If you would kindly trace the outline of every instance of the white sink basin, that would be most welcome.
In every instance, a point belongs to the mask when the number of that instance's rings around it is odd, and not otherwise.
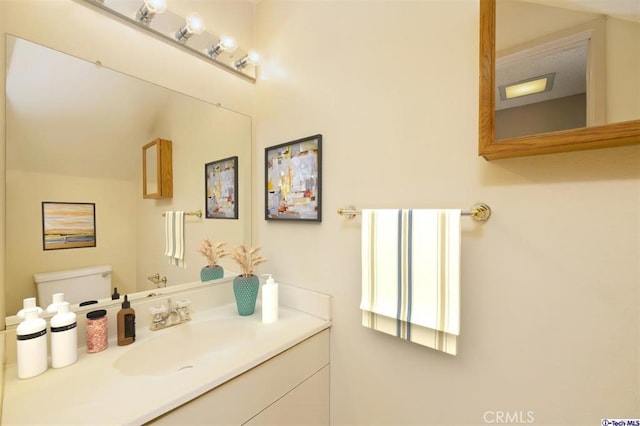
[[[256,335],[253,326],[234,320],[212,320],[198,323],[189,322],[154,332],[158,333],[143,341],[135,341],[127,351],[115,360],[114,367],[125,375],[136,376],[163,375],[170,374],[185,369],[191,368],[196,364],[198,359],[226,349],[232,349],[233,345],[243,340],[250,339]]]

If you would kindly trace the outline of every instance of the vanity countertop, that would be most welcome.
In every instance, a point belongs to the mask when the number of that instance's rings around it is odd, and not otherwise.
[[[119,347],[114,340],[109,340],[109,346],[104,352],[89,354],[81,347],[78,361],[73,365],[59,369],[50,368],[44,373],[31,379],[18,379],[16,363],[6,364],[2,425],[30,424],[141,424],[161,415],[241,374],[330,326],[330,321],[284,306],[279,308],[279,320],[271,324],[262,324],[259,303],[253,316],[242,317],[237,314],[235,304],[225,304],[193,315],[192,321],[162,330],[152,332],[147,328],[137,328],[137,341],[130,345]],[[208,334],[214,321],[227,329],[237,326],[240,334],[251,337],[234,339],[233,343],[225,344],[199,355],[190,354],[188,348],[168,347],[167,351],[179,351],[180,367],[170,363],[164,372],[154,360],[164,348],[156,343],[171,342],[167,333],[177,332],[184,333],[194,331],[193,338],[203,343],[209,338],[215,347],[215,338]],[[123,362],[126,355],[131,360],[142,355],[139,369]]]

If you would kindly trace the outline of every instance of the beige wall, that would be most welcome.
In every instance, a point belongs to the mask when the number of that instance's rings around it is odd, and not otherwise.
[[[169,285],[200,280],[199,269],[207,264],[205,258],[196,251],[206,236],[215,242],[227,242],[227,250],[243,242],[243,235],[250,239],[251,211],[251,163],[246,161],[251,157],[251,120],[249,116],[240,114],[186,97],[173,95],[152,132],[157,135],[172,140],[174,187],[174,196],[169,200],[143,200],[140,196],[136,199],[138,211],[143,220],[137,225],[137,241],[146,243],[138,246],[138,291],[155,287],[146,277],[157,272],[167,277]],[[164,230],[164,219],[161,214],[172,206],[179,210],[205,210],[204,173],[205,163],[219,160],[238,155],[238,196],[239,220],[216,219],[212,220],[187,217],[185,221],[185,262],[188,268],[178,268],[169,264],[164,254],[165,246],[164,234],[157,229]],[[240,270],[229,257],[223,257],[219,264],[228,270]]]
[[[607,26],[607,121],[614,122],[631,120],[640,118],[640,78],[638,78],[638,70],[640,70],[640,22],[633,22],[616,19],[608,19]]]
[[[333,294],[331,405],[333,425],[416,424],[482,425],[484,413],[490,411],[533,413],[537,425],[598,424],[603,416],[640,417],[639,360],[639,324],[640,146],[488,162],[477,156],[478,3],[471,1],[258,1],[255,32],[265,59],[256,89],[256,152],[274,144],[317,133],[323,133],[323,221],[319,224],[264,222],[263,201],[259,198],[254,239],[271,260],[261,270],[273,273],[275,280]],[[463,218],[462,253],[462,329],[456,358],[364,328],[360,324],[360,218],[350,222],[334,213],[339,207],[468,207],[479,199],[491,205],[495,215],[484,226]],[[264,167],[260,164],[253,182],[262,189]]]
[[[586,127],[586,93],[573,95],[541,102],[532,103],[525,105],[495,111],[495,139],[502,139],[575,128]]]
[[[7,170],[6,180],[7,188],[6,200],[8,205],[6,221],[6,243],[8,248],[6,259],[6,278],[9,285],[6,290],[5,304],[8,314],[15,314],[22,306],[22,299],[36,295],[36,289],[32,274],[106,264],[113,266],[112,285],[124,294],[135,291],[135,222],[130,219],[136,215],[134,200],[139,196],[139,182],[111,179],[91,179],[52,174],[46,175],[15,170]],[[96,204],[96,228],[97,242],[96,247],[77,250],[42,251],[42,220],[41,201],[91,202]],[[38,300],[39,306],[46,308],[51,300]]]

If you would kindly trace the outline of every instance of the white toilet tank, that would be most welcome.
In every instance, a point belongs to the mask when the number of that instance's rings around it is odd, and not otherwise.
[[[69,270],[34,274],[34,279],[37,289],[37,300],[39,306],[45,307],[52,303],[52,296],[56,293],[64,293],[64,300],[71,304],[75,304],[89,300],[95,300],[110,297],[111,293],[111,285],[112,265],[101,265],[91,267]]]

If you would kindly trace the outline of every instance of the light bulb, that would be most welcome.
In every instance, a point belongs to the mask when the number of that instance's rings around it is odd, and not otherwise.
[[[225,51],[232,53],[233,52],[237,49],[237,45],[235,40],[231,37],[227,36],[222,36],[220,40],[220,44],[221,44]]]
[[[256,65],[259,61],[260,59],[260,55],[255,51],[249,51],[247,54],[235,62],[235,67],[239,70],[244,68],[248,65],[251,64]]]
[[[213,59],[214,59],[220,54],[225,51],[232,53],[237,49],[237,45],[234,39],[228,36],[222,36],[218,42],[207,50],[207,54]]]
[[[154,17],[156,13],[161,13],[165,11],[167,7],[166,0],[144,0],[143,4],[138,11],[136,15],[136,19],[142,23],[149,24]]]
[[[260,58],[260,56],[258,52],[254,51],[249,51],[248,55],[249,61],[251,64],[255,65],[259,62]]]
[[[185,26],[184,24],[175,34],[175,38],[180,42],[186,42],[189,38],[195,34],[200,34],[205,30],[205,26],[203,21],[198,15],[192,14],[186,18]]]
[[[186,19],[186,24],[191,32],[194,34],[200,34],[205,30],[205,26],[203,21],[201,17],[195,14],[190,14]]]
[[[145,5],[154,13],[161,13],[165,11],[167,7],[167,3],[166,0],[145,0]]]

